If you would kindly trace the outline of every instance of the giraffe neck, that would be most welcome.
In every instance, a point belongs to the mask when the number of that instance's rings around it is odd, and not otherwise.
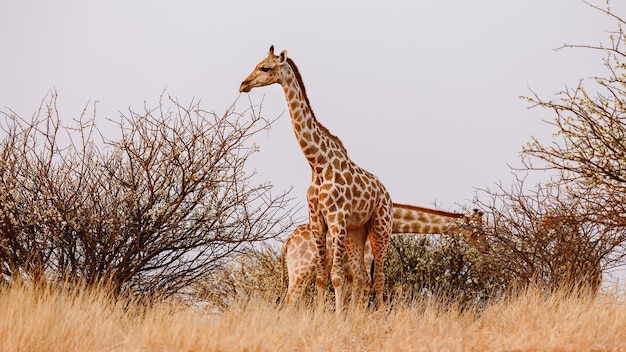
[[[302,79],[297,68],[291,59],[287,59],[287,63],[286,78],[281,82],[289,108],[290,114],[295,135],[304,155],[315,172],[319,174],[324,167],[333,161],[337,157],[348,159],[347,152],[341,141],[335,136],[331,134],[327,128],[317,121],[310,105]]]
[[[466,215],[459,213],[454,213],[437,210],[415,206],[393,203],[393,233],[439,234],[450,234],[457,221]]]

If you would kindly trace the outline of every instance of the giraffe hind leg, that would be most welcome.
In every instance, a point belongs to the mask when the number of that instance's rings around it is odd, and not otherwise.
[[[327,243],[326,239],[327,233],[324,232],[320,234],[316,234],[316,246],[317,252],[315,269],[315,280],[317,292],[317,303],[318,309],[324,309],[327,284],[329,275],[326,256],[332,253],[332,248],[327,248]]]
[[[391,233],[391,226],[385,226],[377,231],[371,231],[369,235],[370,244],[372,248],[373,260],[372,264],[373,268],[372,274],[376,299],[377,307],[380,308],[383,306],[383,290],[385,281],[384,268],[384,263],[385,261]]]
[[[351,307],[356,307],[361,308],[366,306],[369,295],[369,288],[371,284],[368,278],[367,271],[365,267],[364,256],[364,250],[367,234],[365,228],[358,228],[360,229],[349,230],[346,243],[346,251],[351,272],[353,277]]]
[[[312,280],[312,275],[304,275],[294,279],[293,285],[290,283],[287,295],[287,304],[292,307],[296,306],[301,301],[303,296]]]
[[[331,273],[331,280],[335,293],[335,306],[336,314],[340,315],[343,310],[344,289],[345,283],[345,274],[343,266],[344,261],[344,257],[346,253],[346,238],[347,232],[345,228],[340,228],[336,227],[332,230],[332,226],[330,231],[333,238],[333,251]]]

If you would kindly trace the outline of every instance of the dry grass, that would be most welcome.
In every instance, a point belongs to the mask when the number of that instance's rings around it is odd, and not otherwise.
[[[176,303],[160,303],[146,309],[136,304],[124,309],[113,304],[103,291],[84,291],[77,293],[43,287],[18,285],[0,290],[0,351],[376,351],[501,351],[512,350],[555,351],[626,350],[626,305],[620,296],[603,296],[596,299],[567,297],[561,294],[546,298],[531,290],[516,297],[492,303],[481,312],[462,311],[453,305],[432,300],[378,312],[370,311],[338,318],[331,312],[321,313],[305,309],[291,310],[279,308],[265,300],[236,304],[218,314],[199,308],[188,308]]]

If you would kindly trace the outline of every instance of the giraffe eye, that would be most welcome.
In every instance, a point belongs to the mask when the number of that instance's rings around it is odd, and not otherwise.
[[[261,67],[260,70],[264,72],[266,72],[270,71],[270,68],[268,67]]]

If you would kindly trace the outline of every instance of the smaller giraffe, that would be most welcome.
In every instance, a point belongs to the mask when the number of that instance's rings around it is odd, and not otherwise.
[[[460,234],[464,236],[467,242],[476,247],[482,253],[488,249],[488,245],[484,237],[479,235],[482,229],[482,212],[475,209],[470,216],[460,213],[454,213],[415,206],[393,203],[393,210],[394,216],[392,234],[410,233],[423,234]],[[288,236],[283,245],[281,252],[281,268],[286,264],[288,275],[288,289],[286,299],[288,305],[293,305],[300,300],[304,292],[313,279],[318,259],[318,254],[314,235],[307,222],[298,226],[294,232]],[[364,258],[366,266],[369,270],[373,261],[373,256],[369,240],[365,243]],[[327,236],[326,262],[328,265],[333,258],[328,254],[332,253],[332,242],[330,236]],[[344,257],[344,267],[347,282],[351,282],[352,276],[347,257]],[[325,292],[325,286],[318,287],[318,300],[323,299]],[[281,283],[284,282],[284,271],[281,275]]]

